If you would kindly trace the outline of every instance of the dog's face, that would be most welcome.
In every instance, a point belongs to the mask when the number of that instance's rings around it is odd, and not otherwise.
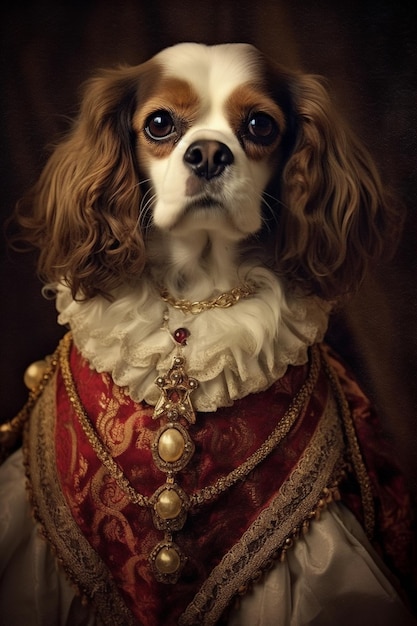
[[[369,258],[377,258],[398,214],[389,205],[370,155],[342,121],[320,78],[285,69],[266,58],[252,46],[241,44],[211,46],[183,43],[164,50],[143,64],[103,71],[87,83],[78,119],[50,158],[38,182],[19,208],[26,239],[40,248],[39,270],[48,282],[67,280],[74,293],[88,298],[100,294],[108,295],[121,284],[141,282],[143,271],[160,264],[159,279],[179,284],[197,285],[204,276],[207,290],[231,288],[238,279],[237,267],[242,263],[267,265],[292,288],[332,300],[358,286]],[[222,280],[227,265],[228,280]]]
[[[262,195],[280,160],[280,145],[287,128],[286,115],[279,103],[268,92],[261,69],[260,55],[253,47],[246,45],[226,45],[206,47],[195,44],[182,44],[158,54],[153,60],[155,80],[152,84],[151,94],[136,111],[133,118],[133,125],[138,139],[137,150],[140,167],[150,179],[154,195],[152,210],[153,223],[158,228],[181,234],[204,230],[222,232],[224,237],[239,240],[259,230],[262,223]]]

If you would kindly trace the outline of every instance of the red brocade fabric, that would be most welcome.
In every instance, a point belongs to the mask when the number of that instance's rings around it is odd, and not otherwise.
[[[188,560],[179,582],[172,586],[155,581],[148,560],[150,553],[163,536],[163,532],[155,529],[149,508],[132,504],[101,463],[83,430],[67,395],[61,375],[58,371],[57,383],[55,441],[57,470],[63,493],[75,521],[90,544],[106,564],[126,604],[139,623],[154,626],[177,624],[180,616],[214,568],[271,501],[296,464],[309,442],[322,416],[330,391],[327,377],[322,372],[305,410],[285,440],[246,478],[215,499],[190,512],[184,528],[173,536]],[[198,413],[196,423],[188,428],[195,445],[195,452],[189,464],[176,477],[185,493],[191,494],[225,476],[257,450],[274,429],[305,379],[309,368],[305,367],[289,367],[287,374],[267,391],[236,401],[232,407],[222,408],[213,413]],[[123,389],[114,384],[110,375],[95,373],[73,347],[70,362],[79,397],[97,433],[135,489],[148,498],[165,482],[166,475],[156,467],[152,457],[151,444],[161,424],[152,418],[154,408],[133,402]],[[381,450],[376,419],[365,396],[340,362],[329,354],[329,360],[338,373],[352,411],[357,434],[372,483],[377,507],[377,537],[382,553],[387,554],[392,568],[406,573],[409,568],[410,525],[408,500],[400,477]],[[354,483],[347,482],[342,486],[346,504],[361,518],[361,501]]]

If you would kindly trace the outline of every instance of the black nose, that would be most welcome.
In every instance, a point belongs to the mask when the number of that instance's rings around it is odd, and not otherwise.
[[[190,145],[184,155],[184,161],[196,175],[207,180],[218,176],[223,172],[225,168],[233,163],[234,159],[232,152],[226,144],[213,140],[201,140],[195,142]]]

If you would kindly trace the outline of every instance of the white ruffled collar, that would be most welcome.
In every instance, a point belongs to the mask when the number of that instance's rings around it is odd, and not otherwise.
[[[163,325],[164,312],[169,309],[169,328],[171,332],[184,326],[192,333],[184,351],[189,375],[196,378],[200,383],[192,398],[195,409],[201,411],[213,411],[222,406],[229,406],[237,399],[268,388],[273,382],[284,375],[288,366],[304,364],[307,360],[308,347],[323,338],[327,325],[330,306],[317,298],[287,299],[280,283],[272,273],[262,268],[251,270],[249,278],[256,287],[256,294],[227,309],[212,309],[198,315],[187,315],[167,305],[159,296],[151,285],[146,283],[136,290],[129,288],[121,289],[112,303],[100,296],[88,301],[74,301],[68,288],[62,285],[57,287],[57,305],[60,325],[70,325],[76,346],[97,372],[109,372],[117,384],[126,388],[132,399],[154,405],[160,394],[155,379],[169,370],[177,347]]]

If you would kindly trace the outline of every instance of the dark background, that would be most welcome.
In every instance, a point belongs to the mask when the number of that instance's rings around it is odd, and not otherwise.
[[[341,109],[373,153],[387,183],[394,188],[408,209],[406,225],[396,258],[375,270],[346,310],[332,322],[332,340],[355,367],[363,383],[376,404],[392,442],[392,454],[402,466],[413,491],[417,494],[416,374],[417,358],[417,261],[415,200],[417,188],[417,22],[415,1],[292,1],[242,0],[233,1],[111,0],[46,1],[1,3],[1,110],[0,127],[1,193],[0,208],[2,220],[9,216],[16,201],[36,179],[47,156],[46,147],[67,128],[68,118],[76,115],[80,85],[96,68],[123,63],[138,64],[167,45],[189,40],[210,43],[247,40],[284,64],[329,77]],[[10,419],[19,409],[27,396],[21,378],[26,365],[52,351],[64,330],[57,326],[54,304],[42,298],[32,256],[11,253],[3,238],[1,252],[0,419]]]

